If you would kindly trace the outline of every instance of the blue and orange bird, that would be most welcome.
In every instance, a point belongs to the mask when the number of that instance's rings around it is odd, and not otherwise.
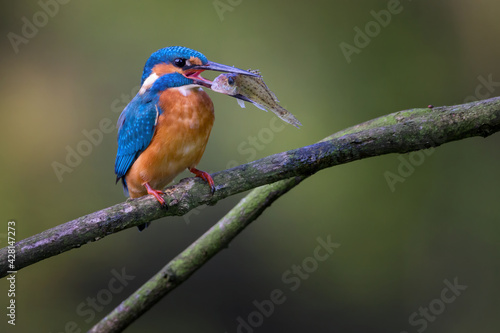
[[[139,92],[125,108],[118,119],[118,146],[115,164],[116,181],[122,180],[124,191],[133,199],[149,194],[153,195],[163,207],[167,207],[162,189],[180,173],[187,169],[208,183],[213,194],[215,188],[213,179],[209,174],[196,168],[205,150],[214,121],[214,108],[211,99],[200,87],[211,87],[212,82],[200,76],[203,71],[210,70],[255,76],[255,74],[236,68],[208,61],[202,53],[185,47],[174,46],[161,49],[153,53],[147,61],[144,68]],[[148,225],[140,225],[139,230],[143,229]]]

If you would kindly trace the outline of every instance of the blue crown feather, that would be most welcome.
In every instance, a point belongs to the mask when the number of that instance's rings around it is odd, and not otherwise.
[[[202,64],[206,64],[208,61],[206,57],[201,53],[195,50],[180,46],[172,46],[170,47],[162,48],[153,53],[147,61],[144,68],[142,77],[141,82],[141,86],[145,81],[151,74],[152,70],[154,66],[160,63],[171,63],[177,58],[181,58],[188,59],[192,57],[199,58],[202,62]]]

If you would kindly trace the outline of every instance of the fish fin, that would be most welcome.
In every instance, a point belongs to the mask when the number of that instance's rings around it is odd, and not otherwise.
[[[245,96],[240,94],[236,94],[234,95],[229,95],[237,99],[238,104],[241,108],[245,108],[244,100],[245,101],[252,103],[254,102]]]
[[[268,112],[268,111],[265,107],[258,103],[254,102],[252,102],[254,105],[260,109],[265,111]]]
[[[240,94],[236,94],[234,95],[229,95],[231,96],[238,99],[239,100],[245,101],[251,103],[255,103],[252,100],[245,96]]]
[[[299,129],[300,129],[300,126],[303,126],[301,122],[295,118],[295,120],[296,122],[291,123],[293,126]]]
[[[279,101],[275,94],[273,93],[265,83],[263,80],[261,80],[266,90],[274,101],[277,103],[279,103]]]
[[[245,96],[240,94],[235,94],[237,95],[232,95],[230,96],[234,97],[238,99],[238,103],[241,107],[240,101],[242,104],[244,100],[245,101],[253,104],[260,109],[261,109],[267,112],[268,110],[262,105],[252,100]]]
[[[268,91],[275,102],[279,103],[279,101],[274,93],[268,88]],[[266,86],[267,88],[267,85]]]
[[[255,69],[256,70],[248,69],[247,71],[257,75],[261,77],[262,77],[262,76],[259,70]]]

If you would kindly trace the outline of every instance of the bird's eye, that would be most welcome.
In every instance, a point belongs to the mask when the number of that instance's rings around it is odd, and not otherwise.
[[[227,81],[229,85],[233,85],[234,84],[234,80],[233,77],[228,77]]]
[[[185,66],[186,64],[186,59],[182,58],[177,58],[175,59],[174,60],[174,65],[177,67],[181,68]]]

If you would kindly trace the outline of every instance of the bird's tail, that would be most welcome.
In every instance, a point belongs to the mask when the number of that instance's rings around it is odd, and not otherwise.
[[[125,178],[126,177],[122,177],[118,178],[118,176],[116,182],[118,182],[121,178],[124,194],[127,197],[129,197],[129,193],[127,184]]]
[[[151,222],[147,222],[147,223],[142,224],[138,226],[139,231],[142,231],[146,228],[151,224]]]
[[[123,187],[124,195],[127,197],[129,197],[129,193],[127,184],[125,178],[126,177],[117,177],[116,182],[117,182],[121,179]],[[150,222],[146,223],[145,223],[138,226],[139,231],[142,231],[150,225]]]

